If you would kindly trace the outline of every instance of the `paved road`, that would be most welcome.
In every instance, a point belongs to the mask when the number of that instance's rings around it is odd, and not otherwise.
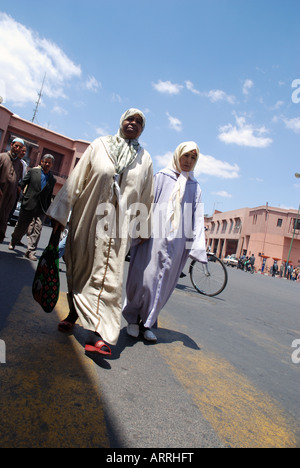
[[[56,329],[58,320],[66,315],[66,296],[62,293],[56,311],[46,315],[31,298],[31,284],[36,264],[23,258],[24,248],[20,248],[15,252],[7,252],[7,243],[0,246],[0,340],[6,344],[6,363],[0,364],[0,447],[129,447],[144,448],[251,447],[299,447],[300,407],[299,403],[300,365],[292,363],[293,341],[300,338],[299,308],[300,284],[258,275],[252,275],[229,268],[229,285],[218,298],[205,298],[194,292],[187,277],[181,281],[160,317],[157,344],[153,345],[128,337],[123,322],[118,344],[113,349],[113,357],[105,359],[100,356],[92,359],[84,354],[85,331],[77,324],[74,336],[61,335]],[[66,291],[65,266],[61,263],[61,292]],[[44,227],[41,249],[49,238],[49,229]]]

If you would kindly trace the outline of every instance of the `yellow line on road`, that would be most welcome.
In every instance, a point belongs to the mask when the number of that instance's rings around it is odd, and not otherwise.
[[[293,432],[296,422],[287,420],[280,405],[267,394],[257,389],[247,377],[238,372],[236,368],[225,360],[223,356],[219,356],[207,350],[196,350],[185,346],[181,343],[174,342],[166,344],[157,345],[160,352],[167,362],[175,375],[192,397],[205,419],[209,422],[223,444],[233,448],[291,448],[297,446],[297,441]],[[160,320],[160,326],[170,330],[174,329],[174,320],[164,311]]]
[[[5,327],[1,332],[0,337],[6,343],[6,364],[0,364],[0,447],[15,448],[78,448],[109,447],[102,402],[99,393],[93,368],[93,362],[84,355],[84,349],[73,336],[66,336],[57,331],[58,320],[65,317],[67,306],[66,297],[62,294],[56,309],[52,314],[45,314],[37,303],[33,301],[30,288],[24,288],[8,318]]]

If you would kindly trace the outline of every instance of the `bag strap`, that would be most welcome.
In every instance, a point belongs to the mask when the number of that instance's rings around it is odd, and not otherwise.
[[[53,229],[49,242],[49,246],[50,244],[53,245],[54,247],[58,247],[60,239],[61,232],[59,228],[58,227],[54,233],[54,229]]]

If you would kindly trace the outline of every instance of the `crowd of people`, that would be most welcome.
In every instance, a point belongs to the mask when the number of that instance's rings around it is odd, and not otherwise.
[[[8,152],[0,154],[0,243],[4,242],[8,221],[14,211],[19,200],[21,200],[21,207],[17,223],[11,238],[8,249],[13,251],[17,245],[23,245],[21,241],[24,235],[27,234],[28,247],[25,256],[33,261],[37,261],[36,252],[47,210],[50,205],[56,180],[51,172],[54,162],[54,157],[50,154],[43,155],[39,166],[35,168],[29,169],[26,163],[23,159],[26,153],[26,146],[24,140],[16,137],[11,144],[11,148]]]
[[[238,262],[237,268],[245,271],[249,271],[254,272],[255,258],[255,257],[253,253],[250,257],[243,254],[239,259]]]
[[[289,280],[295,281],[299,281],[300,283],[300,267],[294,267],[290,262],[286,269],[286,278]],[[283,264],[280,268],[280,275],[281,277],[284,276],[284,268]]]
[[[278,267],[278,262],[279,261],[275,260],[270,268],[270,274],[274,277],[286,278],[288,280],[296,281],[300,281],[300,267],[294,267],[290,261],[287,265],[284,261]]]
[[[65,240],[64,253],[68,290],[69,314],[58,325],[58,330],[64,333],[72,331],[78,319],[88,332],[85,347],[88,352],[107,355],[111,355],[110,345],[115,345],[119,337],[122,313],[128,322],[127,331],[129,335],[136,338],[141,334],[147,341],[156,342],[157,338],[153,330],[156,326],[158,315],[172,293],[189,256],[203,262],[207,262],[204,229],[204,212],[201,201],[201,188],[192,174],[200,153],[195,142],[184,142],[176,148],[171,165],[154,176],[151,157],[138,141],[145,127],[146,118],[139,109],[131,108],[123,114],[116,134],[98,138],[88,147],[63,187],[51,203],[55,181],[51,171],[54,160],[52,155],[44,155],[38,168],[29,169],[24,178],[21,150],[25,147],[24,141],[17,139],[12,142],[10,151],[0,155],[0,243],[4,240],[8,218],[20,195],[22,204],[18,222],[13,232],[8,248],[13,251],[26,233],[28,239],[27,258],[33,261],[38,260],[35,254],[45,215],[51,219],[54,233],[59,229],[62,233],[68,223],[68,235]],[[125,256],[131,248],[131,258],[126,287],[126,303],[122,305],[122,291]]]
[[[285,278],[289,280],[300,281],[300,267],[295,267],[289,262],[287,266],[283,261],[278,267],[278,261],[275,259],[270,269],[270,273],[273,277],[277,276],[281,278]],[[254,272],[255,270],[255,257],[253,253],[250,257],[243,254],[239,259],[238,262],[237,268],[245,271],[249,271]],[[265,270],[265,263],[264,261],[261,270],[262,274]]]

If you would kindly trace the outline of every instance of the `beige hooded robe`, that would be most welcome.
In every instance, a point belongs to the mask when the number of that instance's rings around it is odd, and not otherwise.
[[[134,237],[143,237],[150,234],[149,222],[153,197],[153,174],[152,161],[148,152],[139,147],[135,160],[126,167],[118,180],[118,185],[114,186],[116,168],[110,153],[109,137],[103,137],[95,140],[87,149],[64,186],[56,197],[47,214],[63,225],[67,224],[70,211],[72,210],[65,254],[67,269],[68,290],[73,294],[73,301],[80,320],[84,328],[98,332],[104,340],[113,345],[116,344],[120,332],[124,262],[131,240],[128,230],[128,225]],[[139,223],[136,227],[133,220],[135,214]]]

